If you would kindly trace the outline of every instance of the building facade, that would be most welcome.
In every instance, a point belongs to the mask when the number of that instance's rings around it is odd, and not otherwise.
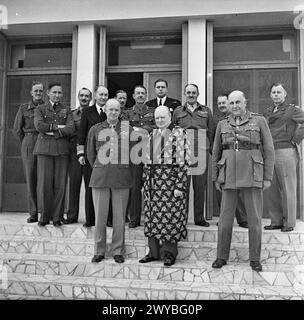
[[[216,115],[215,99],[218,94],[236,89],[244,91],[250,111],[261,112],[270,103],[269,88],[273,82],[283,82],[288,92],[287,101],[304,107],[304,23],[302,19],[304,8],[302,1],[271,0],[267,1],[209,0],[166,0],[133,0],[128,2],[121,0],[66,0],[42,1],[0,0],[0,190],[0,211],[26,211],[26,189],[20,153],[20,145],[12,134],[13,121],[19,105],[30,99],[29,91],[33,80],[40,80],[47,86],[49,82],[60,81],[63,85],[65,103],[77,107],[77,91],[84,86],[93,90],[97,84],[106,84],[112,97],[117,89],[126,89],[129,97],[128,104],[132,104],[131,96],[133,85],[142,84],[148,88],[148,99],[153,97],[153,83],[158,78],[168,79],[170,96],[183,100],[183,87],[187,82],[196,83],[200,90],[199,102],[207,105]],[[298,193],[298,218],[303,219],[303,159],[299,166]],[[207,208],[207,213],[212,215],[212,185],[209,181]]]

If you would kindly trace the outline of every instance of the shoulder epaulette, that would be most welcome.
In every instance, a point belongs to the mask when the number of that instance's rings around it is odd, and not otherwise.
[[[263,114],[252,112],[251,113],[252,115],[257,116],[262,116],[263,118]]]

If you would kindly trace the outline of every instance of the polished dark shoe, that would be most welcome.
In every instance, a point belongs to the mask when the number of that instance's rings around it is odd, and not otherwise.
[[[131,222],[130,221],[128,217],[126,215],[125,222],[127,223]]]
[[[94,224],[90,224],[86,222],[86,223],[83,224],[83,227],[88,228],[96,225]]]
[[[260,262],[258,261],[250,261],[250,265],[252,269],[252,270],[257,271],[257,272],[262,271],[262,266]]]
[[[175,259],[172,257],[165,257],[164,260],[164,266],[170,266],[174,264],[175,263]]]
[[[205,221],[202,221],[194,224],[197,225],[205,227],[209,227],[210,225],[207,221],[203,220]]]
[[[292,227],[287,227],[285,226],[281,228],[281,232],[290,232],[294,230],[294,228]]]
[[[140,224],[136,222],[132,222],[132,220],[129,224],[129,228],[135,228],[139,226],[140,226]]]
[[[221,268],[225,265],[227,264],[226,260],[217,258],[212,264],[212,268]]]
[[[38,224],[38,226],[45,226],[49,224],[49,222],[43,222],[39,221]]]
[[[157,261],[158,259],[155,258],[148,255],[147,255],[138,261],[140,262],[138,263],[148,263],[153,261]]]
[[[64,224],[70,224],[77,223],[77,220],[69,219],[63,219],[62,222]]]
[[[248,222],[243,222],[239,223],[239,226],[243,228],[248,228]]]
[[[100,262],[104,259],[104,255],[94,255],[91,261],[92,262]]]
[[[271,225],[271,224],[267,226],[264,226],[265,231],[266,230],[271,230],[280,229],[284,226],[280,225]]]
[[[54,221],[53,224],[54,227],[58,227],[62,225],[61,221]]]
[[[108,221],[107,220],[107,225],[106,223],[107,227],[113,227],[113,226],[112,222]]]
[[[115,262],[118,263],[123,263],[125,260],[123,256],[121,255],[114,255],[114,257],[113,257]]]
[[[33,223],[38,222],[38,218],[34,218],[30,217],[27,219],[27,223]]]

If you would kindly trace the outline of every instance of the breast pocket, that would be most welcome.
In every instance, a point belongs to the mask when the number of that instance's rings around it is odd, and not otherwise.
[[[176,120],[176,124],[184,128],[186,128],[188,123],[187,122],[187,114],[182,114],[178,116]]]
[[[249,127],[251,128],[246,128],[245,133],[250,143],[255,144],[260,144],[260,128],[258,127]]]
[[[198,112],[197,115],[196,119],[197,125],[198,128],[207,129],[208,119],[208,113],[206,112]]]
[[[222,144],[226,144],[233,143],[235,139],[234,136],[233,132],[232,132],[228,130],[225,130],[221,132],[221,134]]]

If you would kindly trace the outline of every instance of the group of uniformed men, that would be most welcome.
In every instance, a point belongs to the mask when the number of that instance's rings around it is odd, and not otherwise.
[[[48,102],[42,101],[43,87],[42,82],[34,82],[31,89],[32,100],[28,104],[21,105],[15,118],[14,129],[20,140],[28,193],[29,223],[36,222],[40,212],[39,226],[45,226],[52,220],[54,226],[78,222],[79,197],[82,175],[85,183],[85,227],[96,226],[93,263],[101,261],[105,256],[106,226],[113,226],[112,248],[115,261],[119,263],[123,262],[124,224],[128,213],[130,218],[129,228],[135,228],[140,225],[142,206],[141,192],[143,163],[130,163],[130,165],[106,166],[99,159],[99,151],[106,142],[110,142],[109,157],[122,157],[122,149],[117,153],[113,146],[114,142],[120,146],[123,138],[115,139],[126,134],[117,121],[127,120],[130,126],[128,131],[151,132],[155,127],[154,111],[156,107],[164,105],[170,110],[173,123],[193,133],[191,159],[200,156],[205,170],[189,173],[187,196],[192,179],[194,194],[194,223],[208,228],[209,224],[204,217],[205,192],[207,180],[208,153],[212,154],[212,177],[217,193],[217,200],[220,204],[220,216],[218,224],[218,244],[217,257],[212,266],[217,269],[226,264],[229,254],[235,212],[239,226],[249,228],[250,265],[254,271],[261,271],[260,257],[261,245],[261,218],[263,210],[263,191],[266,196],[264,204],[271,218],[271,224],[264,229],[279,229],[283,232],[293,231],[296,221],[296,172],[299,159],[298,148],[304,136],[304,113],[300,108],[285,102],[286,92],[282,84],[274,84],[269,92],[273,103],[265,111],[264,116],[248,111],[246,105],[247,101],[243,92],[235,90],[228,95],[218,96],[218,107],[223,116],[215,122],[209,108],[198,103],[199,89],[196,84],[187,84],[184,89],[186,103],[167,97],[168,83],[163,78],[154,82],[156,98],[146,102],[147,90],[142,84],[135,86],[133,96],[135,104],[132,108],[126,109],[127,93],[123,90],[116,91],[115,99],[109,99],[108,89],[104,86],[98,86],[94,94],[95,104],[91,106],[92,94],[88,88],[80,89],[78,95],[79,107],[72,111],[61,103],[63,95],[61,83],[52,83],[47,90]],[[69,208],[66,219],[63,219],[66,184],[69,174]],[[110,141],[101,142],[100,135],[101,130],[109,130]],[[200,138],[200,131],[205,132],[203,144]]]

